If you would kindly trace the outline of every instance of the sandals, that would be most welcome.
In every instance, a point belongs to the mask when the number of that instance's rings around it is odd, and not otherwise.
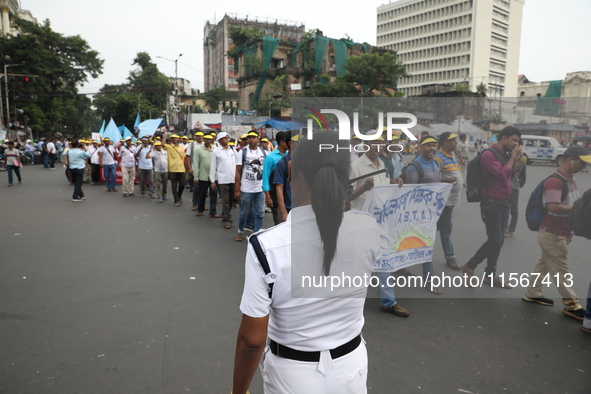
[[[209,215],[210,218],[221,218],[221,216],[216,214],[214,215]]]
[[[196,215],[196,216],[200,216],[198,217],[203,216],[203,213],[202,212],[198,212]]]
[[[243,233],[238,233],[235,238],[236,241],[238,242],[242,242],[244,238],[244,237]]]
[[[431,287],[431,282],[427,282],[425,287],[427,290],[428,291],[432,293],[432,294],[441,295],[442,293],[441,289],[437,287]]]

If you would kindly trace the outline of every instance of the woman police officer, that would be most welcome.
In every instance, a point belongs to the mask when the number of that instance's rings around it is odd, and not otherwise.
[[[321,146],[337,146],[339,142],[337,132],[324,131],[315,134],[313,140],[303,138],[293,155],[292,190],[295,206],[284,223],[256,234],[271,271],[266,274],[250,241],[246,257],[245,284],[240,307],[243,315],[238,334],[234,369],[233,394],[246,394],[262,355],[261,369],[265,393],[366,393],[367,369],[367,353],[360,333],[364,322],[363,313],[367,284],[331,287],[331,281],[322,286],[311,285],[303,279],[310,276],[320,280],[328,276],[338,278],[344,275],[352,277],[371,277],[372,266],[380,257],[380,237],[375,220],[367,214],[357,211],[343,212],[344,186],[348,182],[350,167],[350,154],[344,149],[320,149]],[[273,282],[272,295],[269,291],[269,282]]]

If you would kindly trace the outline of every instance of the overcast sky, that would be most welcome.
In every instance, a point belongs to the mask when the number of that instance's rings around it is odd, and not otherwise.
[[[280,19],[304,23],[307,30],[318,28],[327,36],[340,39],[347,34],[358,42],[376,43],[376,25],[377,7],[389,1],[376,0],[333,2],[312,0],[284,1],[250,1],[224,0],[220,1],[190,0],[21,0],[22,8],[28,10],[40,21],[49,19],[54,30],[66,35],[80,35],[105,60],[103,74],[99,79],[91,80],[80,91],[86,93],[96,92],[105,84],[124,83],[132,68],[131,64],[137,52],[147,51],[163,73],[174,77],[174,62],[156,58],[160,56],[174,60],[182,53],[178,66],[178,76],[190,80],[193,88],[203,89],[203,29],[206,21],[219,21],[226,12],[273,20]],[[525,0],[519,72],[533,81],[563,79],[567,72],[591,70],[591,52],[589,48],[589,18],[591,14],[591,0]]]

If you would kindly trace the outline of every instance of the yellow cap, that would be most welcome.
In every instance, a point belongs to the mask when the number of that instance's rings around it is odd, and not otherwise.
[[[200,131],[199,131],[195,133],[195,136],[204,136],[204,133]]]
[[[582,155],[578,157],[578,158],[587,163],[591,163],[591,155]]]
[[[188,139],[188,137],[187,136],[183,136],[182,139]]]
[[[265,142],[269,143],[269,142],[268,138],[263,138],[262,137],[261,142]]]
[[[436,139],[432,137],[428,136],[430,137],[427,137],[419,143],[421,144],[419,145],[423,145],[429,143],[438,143]]]
[[[154,146],[158,146],[162,145],[161,142],[156,142],[155,141]]]
[[[235,144],[235,142],[229,142],[228,145],[230,146],[234,146]]]
[[[447,139],[448,140],[450,140],[458,137],[458,135],[452,133]]]
[[[247,134],[243,134],[241,137],[241,139],[245,139],[247,136]]]
[[[207,135],[206,136],[205,134],[204,139],[213,140],[214,137],[210,134]]]
[[[179,138],[179,136],[175,134],[174,134],[169,137],[171,138]]]
[[[246,137],[254,136],[256,137],[260,137],[258,133],[254,131],[250,131],[250,132],[246,134]]]

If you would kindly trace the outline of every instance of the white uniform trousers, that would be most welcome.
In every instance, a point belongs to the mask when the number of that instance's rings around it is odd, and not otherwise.
[[[323,360],[325,353],[321,357],[321,362],[310,362],[298,361],[275,356],[267,346],[263,358],[260,364],[265,394],[353,394],[367,394],[367,372],[368,368],[367,353],[363,339],[357,349],[346,355],[334,360]],[[328,358],[330,358],[330,354],[327,350]]]

